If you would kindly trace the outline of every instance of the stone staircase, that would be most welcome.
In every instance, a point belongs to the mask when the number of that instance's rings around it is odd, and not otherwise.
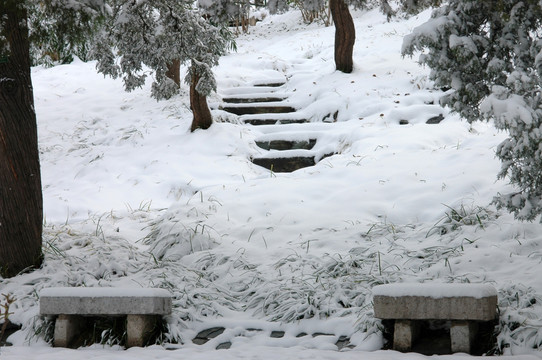
[[[220,109],[239,116],[241,122],[248,125],[273,127],[272,131],[256,140],[256,145],[262,150],[262,154],[252,159],[253,163],[275,172],[292,172],[296,170],[314,165],[325,156],[320,156],[313,149],[317,142],[317,136],[312,132],[302,126],[310,121],[292,104],[288,102],[289,94],[284,91],[285,82],[262,82],[246,87],[239,87],[232,89],[222,99],[223,103]],[[297,125],[294,129],[289,125]]]

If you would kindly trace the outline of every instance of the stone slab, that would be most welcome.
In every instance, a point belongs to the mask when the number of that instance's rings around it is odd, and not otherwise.
[[[77,316],[61,315],[56,319],[54,333],[53,345],[56,347],[69,347],[72,340],[78,333],[81,326],[81,318]]]
[[[252,104],[240,104],[223,106],[221,109],[228,112],[238,115],[245,115],[264,114],[271,113],[275,114],[280,113],[292,113],[297,111],[294,107],[280,104],[270,105],[273,103],[262,103],[258,105],[256,102]]]
[[[171,313],[172,305],[172,301],[170,293],[166,289],[138,288],[51,288],[45,289],[40,292],[40,315],[58,315],[62,314],[71,315],[128,315],[132,314],[141,315],[167,315]]]
[[[276,172],[292,172],[305,167],[314,166],[316,163],[314,155],[305,157],[301,156],[268,158],[270,157],[262,158],[255,158],[251,160],[255,164]]]
[[[440,320],[465,320],[490,321],[496,319],[497,299],[496,291],[489,288],[485,285],[471,284],[438,284],[438,286],[423,286],[426,284],[411,284],[408,288],[401,284],[395,287],[388,285],[384,288],[373,287],[373,298],[375,317],[382,319]]]
[[[255,125],[253,126],[274,125],[278,125],[299,124],[307,123],[310,122],[306,119],[292,119],[280,118],[282,119],[276,118],[247,118],[242,121],[246,124]]]
[[[408,320],[397,320],[395,323],[394,328],[393,349],[399,351],[410,351],[415,340],[418,335],[419,329],[419,325],[416,321]]]
[[[450,329],[451,348],[451,352],[454,353],[462,352],[463,353],[471,353],[473,342],[476,338],[477,333],[478,329],[478,323],[470,321],[452,321]]]
[[[253,97],[249,97],[233,96],[231,97],[225,97],[221,100],[226,103],[256,103],[275,102],[279,102],[284,100],[288,97],[284,96],[269,96]]]
[[[126,348],[135,347],[141,347],[145,345],[149,338],[154,328],[159,320],[159,316],[155,315],[127,315],[126,330],[127,334],[126,341]]]
[[[279,151],[287,150],[302,149],[307,150],[311,150],[315,146],[317,139],[295,140],[287,140],[273,139],[275,140],[260,141],[256,139],[256,145],[265,150],[281,150]]]

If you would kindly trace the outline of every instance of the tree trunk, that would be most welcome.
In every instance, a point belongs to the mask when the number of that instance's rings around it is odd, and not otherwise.
[[[180,63],[181,63],[179,59],[175,59],[170,63],[168,65],[168,71],[166,72],[166,76],[175,82],[175,83],[179,88],[180,86]]]
[[[348,8],[348,7],[343,0],[330,0],[330,8],[336,31],[335,34],[335,55],[336,69],[346,73],[351,73],[353,69],[353,49],[355,41],[355,29],[353,20]]]
[[[204,129],[209,128],[212,124],[212,118],[210,110],[207,104],[206,96],[199,93],[196,89],[196,87],[201,77],[194,71],[192,75],[190,89],[190,104],[193,114],[193,120],[191,128],[191,132],[199,128]]]
[[[11,0],[0,1],[0,14],[4,14],[3,34],[9,43],[9,54],[0,58],[0,276],[11,277],[28,268],[39,267],[42,261],[42,231],[43,209],[36,118],[34,104],[30,68],[29,45],[26,11],[21,8],[21,1]]]

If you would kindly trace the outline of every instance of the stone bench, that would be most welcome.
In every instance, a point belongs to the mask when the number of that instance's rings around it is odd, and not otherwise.
[[[47,288],[40,291],[40,315],[45,316],[57,316],[54,331],[54,346],[61,347],[69,347],[72,340],[79,332],[83,323],[82,318],[92,316],[107,317],[126,316],[126,347],[139,346],[144,346],[148,339],[148,335],[163,315],[171,314],[172,307],[172,301],[170,293],[166,289],[144,288],[115,288],[99,287],[95,288],[75,287]]]
[[[372,290],[375,318],[395,320],[393,342],[393,349],[400,351],[410,351],[415,340],[422,320],[445,320],[451,322],[450,329],[451,353],[461,352],[471,353],[473,342],[476,337],[479,323],[495,321],[497,314],[497,292],[493,286],[481,284],[428,284],[416,283],[412,284],[400,283],[375,286]]]

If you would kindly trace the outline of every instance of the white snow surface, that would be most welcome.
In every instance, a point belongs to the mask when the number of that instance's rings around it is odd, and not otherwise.
[[[44,242],[45,263],[41,269],[0,281],[0,293],[13,295],[10,320],[23,326],[8,339],[14,346],[0,348],[0,359],[249,359],[424,359],[423,355],[381,351],[385,342],[379,320],[373,318],[371,289],[376,285],[402,282],[490,284],[498,290],[501,320],[496,341],[505,355],[517,355],[515,359],[539,358],[542,339],[542,234],[539,224],[519,223],[510,215],[489,205],[496,194],[512,190],[505,181],[496,180],[500,165],[493,152],[506,135],[489,122],[467,123],[437,104],[442,93],[428,79],[429,70],[400,55],[403,37],[429,18],[430,11],[409,19],[394,19],[389,22],[378,11],[354,12],[357,35],[354,53],[355,69],[351,75],[335,71],[333,56],[334,29],[320,24],[303,25],[300,13],[295,11],[267,17],[237,39],[238,51],[223,57],[216,69],[218,92],[209,99],[216,122],[209,130],[190,132],[189,92],[184,84],[180,96],[160,103],[150,98],[150,86],[125,94],[122,82],[96,74],[94,61],[32,70],[38,125],[45,215]],[[165,345],[124,350],[115,346],[95,345],[74,350],[53,348],[40,336],[39,292],[46,287],[73,287],[166,288],[174,298]],[[247,93],[252,85],[288,79],[281,89],[261,88],[259,92],[275,91],[290,95],[288,101],[301,107],[312,123],[307,125],[261,126],[242,125],[238,117],[217,109],[222,96]],[[318,138],[314,153],[336,153],[313,166],[287,174],[275,173],[252,164],[250,158],[266,153],[254,143],[291,131],[289,138],[299,138],[302,131]],[[224,333],[202,346],[190,341],[200,331],[216,326],[226,327]],[[339,351],[335,343],[340,336],[349,336],[352,347]],[[444,120],[438,125],[425,124],[426,119],[443,114]],[[269,333],[278,330],[286,331],[283,339],[270,338]],[[214,350],[222,342],[232,342],[231,350]],[[335,120],[322,124],[323,117],[337,113]],[[331,335],[296,337],[300,332]],[[460,354],[441,357],[456,360],[468,356]]]
[[[447,284],[440,284],[400,283],[392,284],[378,285],[372,288],[372,292],[374,296],[382,296],[395,297],[410,296],[427,297],[436,299],[440,298],[457,297],[463,297],[482,298],[486,297],[497,296],[497,291],[493,286],[486,284],[461,284],[457,283]]]
[[[40,298],[43,297],[171,297],[171,295],[166,289],[152,288],[145,288],[137,287],[129,288],[107,287],[55,287],[51,288],[46,288],[41,290],[39,294]]]

